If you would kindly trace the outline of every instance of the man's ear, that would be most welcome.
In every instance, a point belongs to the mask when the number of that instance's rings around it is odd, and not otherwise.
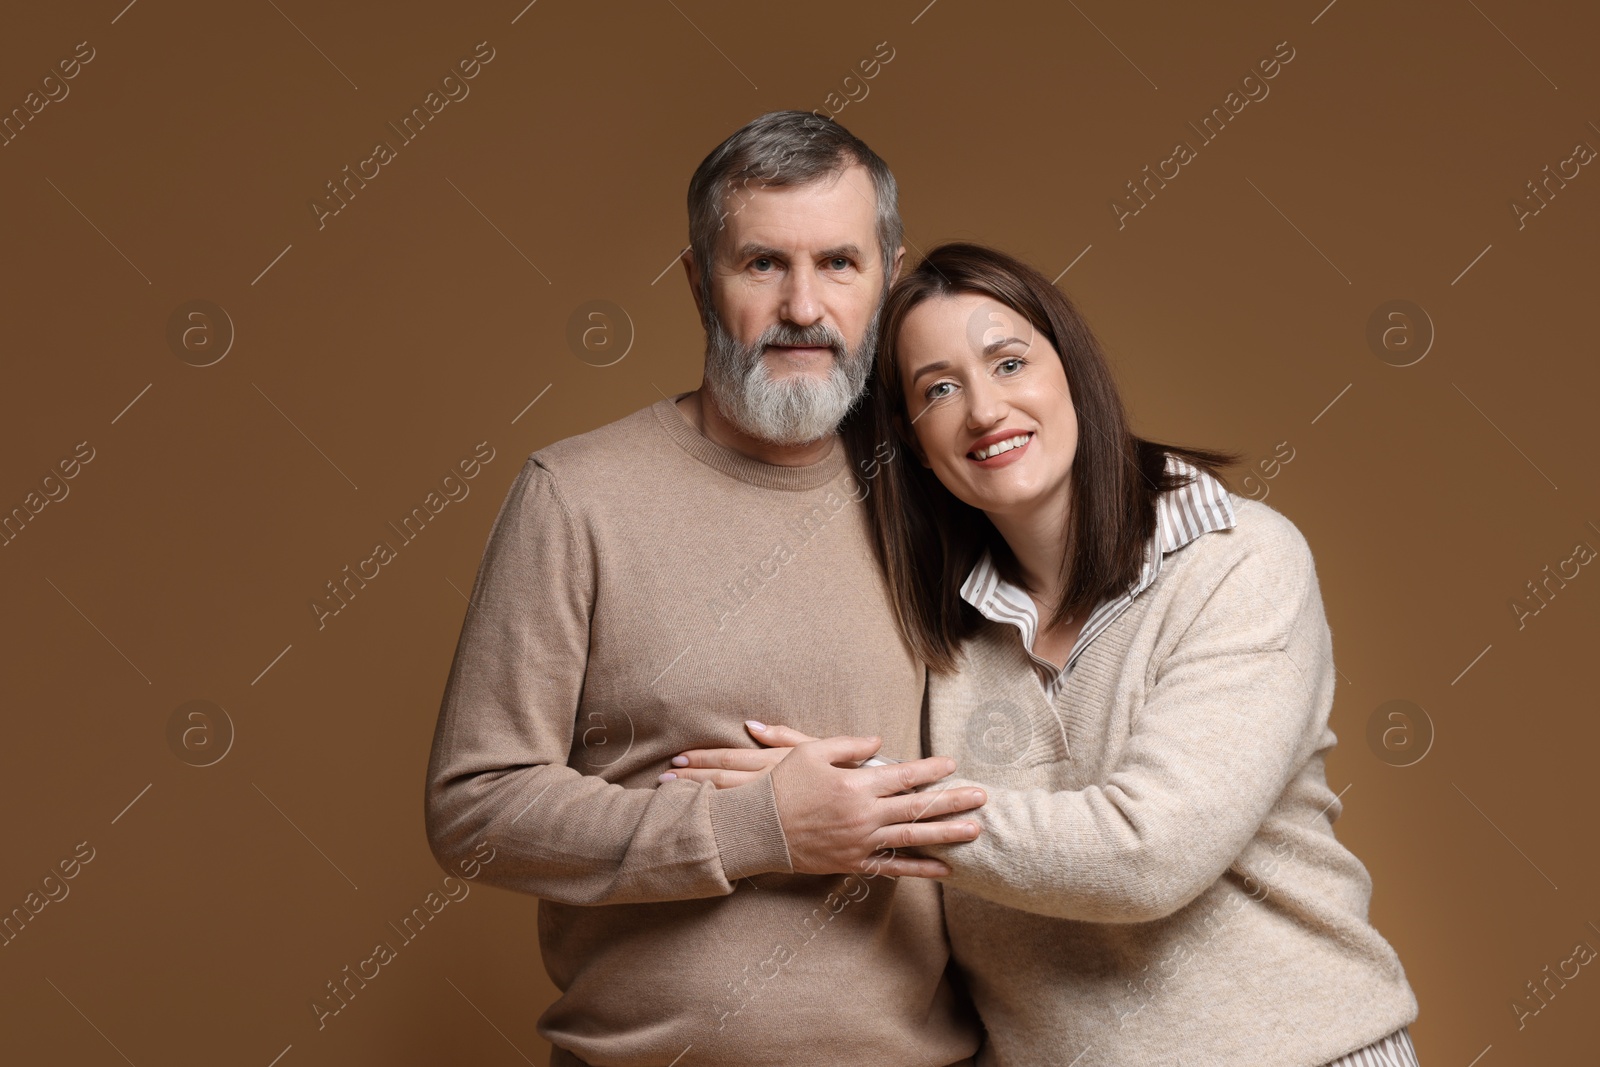
[[[702,323],[705,321],[705,310],[701,304],[701,296],[699,267],[694,257],[692,249],[684,251],[681,258],[693,300]]]
[[[888,285],[892,286],[898,278],[903,264],[903,260],[905,253],[905,249],[902,244],[896,251],[888,281]]]

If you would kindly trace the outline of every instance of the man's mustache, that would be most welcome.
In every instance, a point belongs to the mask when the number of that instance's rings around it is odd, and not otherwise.
[[[846,341],[837,331],[823,323],[816,323],[809,327],[799,327],[791,325],[779,324],[766,330],[752,347],[751,355],[756,358],[769,346],[776,345],[802,347],[829,347],[837,359],[843,359],[847,349]]]

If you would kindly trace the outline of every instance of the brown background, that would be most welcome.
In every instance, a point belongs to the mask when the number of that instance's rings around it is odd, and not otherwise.
[[[0,954],[0,1061],[87,1064],[544,1063],[535,1021],[552,994],[537,957],[534,900],[483,885],[446,910],[319,1033],[308,1002],[443,880],[423,837],[421,788],[438,702],[491,518],[527,453],[699,383],[701,334],[674,255],[686,244],[684,190],[695,164],[731,130],[773,107],[837,109],[852,70],[886,40],[894,56],[837,116],[896,169],[912,258],[944,238],[978,238],[1058,274],[1111,351],[1140,433],[1270,457],[1286,441],[1294,460],[1249,486],[1298,523],[1315,550],[1341,672],[1330,783],[1347,805],[1337,829],[1374,875],[1373,921],[1396,946],[1422,1003],[1414,1038],[1427,1065],[1594,1063],[1600,980],[1589,966],[1519,1031],[1511,1003],[1543,969],[1600,940],[1593,780],[1598,577],[1587,566],[1520,629],[1509,602],[1582,542],[1598,548],[1593,303],[1600,176],[1588,165],[1520,229],[1510,203],[1581,142],[1599,146],[1594,12],[1502,1],[1192,5],[662,2],[340,5],[98,2],[11,9],[0,37],[0,108],[12,109],[85,39],[96,56],[0,154],[5,253],[1,508],[16,507],[81,440],[96,456],[0,553],[7,630],[0,809],[9,815],[0,908],[16,908],[81,841],[95,856]],[[321,631],[309,604],[483,440],[497,458]],[[469,88],[321,229],[308,205],[483,40],[496,51]],[[195,298],[223,307],[237,336],[214,365],[166,339],[169,316]],[[1414,365],[1366,339],[1373,312],[1395,298],[1422,306],[1437,336]],[[1211,145],[1190,129],[1284,40],[1296,55]],[[567,345],[568,317],[594,299],[612,300],[621,362],[597,368]],[[1199,155],[1120,230],[1109,203],[1182,137]],[[1368,720],[1390,699],[1424,708],[1435,737],[1419,763],[1420,715],[1386,747],[1367,743]],[[193,699],[220,706],[186,743],[168,737],[175,709]],[[191,337],[214,354],[227,329],[213,321]]]

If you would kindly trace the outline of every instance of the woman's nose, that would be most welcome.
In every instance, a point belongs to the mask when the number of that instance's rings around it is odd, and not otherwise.
[[[981,376],[967,387],[966,391],[967,405],[967,420],[969,428],[978,429],[999,423],[1009,412],[1002,393]]]

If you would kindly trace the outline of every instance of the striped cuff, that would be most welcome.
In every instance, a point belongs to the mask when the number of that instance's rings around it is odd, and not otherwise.
[[[731,883],[742,877],[769,872],[794,873],[777,809],[770,773],[761,775],[749,783],[729,789],[712,789],[709,799],[711,823],[726,879]]]
[[[1351,1052],[1328,1064],[1327,1067],[1420,1067],[1406,1027],[1402,1028],[1372,1044]]]

